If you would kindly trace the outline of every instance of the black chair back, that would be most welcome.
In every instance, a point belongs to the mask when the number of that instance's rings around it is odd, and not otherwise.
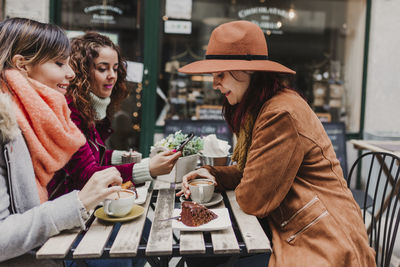
[[[370,244],[376,251],[376,261],[378,266],[389,266],[395,243],[400,222],[400,165],[400,158],[393,154],[382,152],[369,152],[360,156],[351,167],[348,177],[348,185],[350,185],[352,177],[356,175],[356,170],[362,169],[361,173],[362,181],[366,182],[362,192],[365,192],[360,205],[363,209],[362,213],[364,222],[366,226]],[[361,163],[363,168],[359,168]],[[368,200],[373,203],[367,203]]]

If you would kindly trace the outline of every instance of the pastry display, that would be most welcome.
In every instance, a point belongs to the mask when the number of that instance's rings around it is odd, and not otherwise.
[[[195,202],[191,202],[187,201],[182,203],[182,207],[180,219],[182,223],[188,226],[199,226],[205,224],[218,217],[215,213],[204,206],[199,204]]]

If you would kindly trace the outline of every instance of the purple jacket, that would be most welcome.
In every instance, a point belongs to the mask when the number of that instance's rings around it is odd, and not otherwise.
[[[71,119],[83,133],[86,137],[87,142],[76,152],[62,170],[58,171],[48,185],[47,188],[49,195],[49,199],[53,199],[59,196],[74,190],[81,190],[91,176],[96,172],[113,166],[111,163],[111,157],[113,150],[107,150],[104,142],[113,132],[110,126],[110,122],[107,118],[101,121],[97,122],[95,128],[85,129],[83,125],[83,119],[71,100],[71,99],[67,97],[67,102],[71,112]],[[124,182],[132,180],[132,171],[134,163],[128,163],[130,164],[115,165],[115,166],[121,174]]]

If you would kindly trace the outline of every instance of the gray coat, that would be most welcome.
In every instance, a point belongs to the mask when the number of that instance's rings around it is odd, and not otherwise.
[[[85,227],[84,222],[81,216],[80,207],[81,207],[76,190],[55,200],[40,204],[35,179],[34,173],[28,148],[16,122],[15,115],[12,108],[12,103],[8,95],[0,93],[0,213],[0,261],[5,265],[10,266],[12,262],[5,261],[25,254],[23,259],[35,260],[33,257],[27,257],[27,254],[32,254],[32,250],[40,246],[50,237],[59,233],[64,230],[76,227]],[[24,260],[23,265],[32,266],[33,262],[29,263]]]

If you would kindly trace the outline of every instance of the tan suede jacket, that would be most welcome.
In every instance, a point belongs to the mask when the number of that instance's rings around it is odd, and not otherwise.
[[[244,212],[263,218],[267,221],[272,233],[273,252],[268,266],[336,266],[375,266],[375,252],[369,245],[360,210],[347,186],[330,140],[318,118],[303,99],[294,91],[284,90],[264,104],[256,120],[252,134],[252,142],[249,150],[247,163],[242,174],[235,165],[226,167],[206,167],[216,178],[220,190],[235,189],[237,201]]]

